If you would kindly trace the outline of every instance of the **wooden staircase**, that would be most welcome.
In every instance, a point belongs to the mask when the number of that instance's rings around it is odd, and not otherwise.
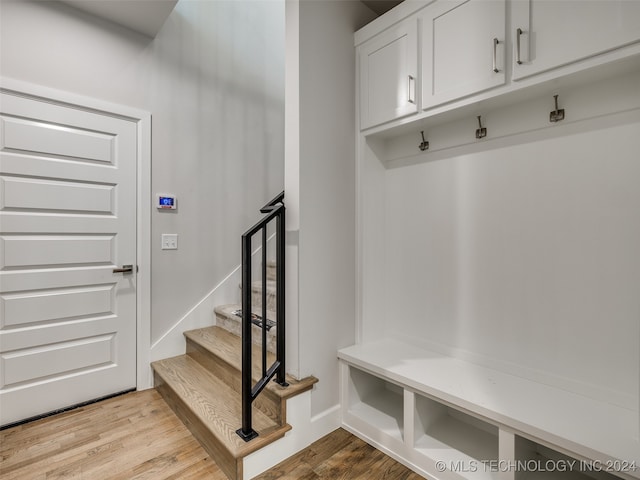
[[[286,400],[311,389],[317,381],[313,376],[299,381],[287,375],[288,388],[271,381],[253,404],[253,427],[260,435],[249,442],[243,441],[235,432],[241,425],[241,341],[238,336],[217,326],[185,332],[187,348],[184,355],[153,362],[155,387],[209,454],[231,480],[243,480],[243,458],[261,448],[283,437],[292,427],[286,423]],[[260,347],[253,345],[254,363],[252,373],[255,379],[260,377],[261,368],[259,364],[261,357]],[[268,352],[268,361],[273,363],[273,355]]]

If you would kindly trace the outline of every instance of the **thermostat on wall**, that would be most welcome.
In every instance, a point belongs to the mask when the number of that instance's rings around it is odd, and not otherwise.
[[[175,195],[167,194],[157,194],[156,199],[157,197],[156,207],[161,210],[168,209],[175,210],[177,207],[177,198]]]

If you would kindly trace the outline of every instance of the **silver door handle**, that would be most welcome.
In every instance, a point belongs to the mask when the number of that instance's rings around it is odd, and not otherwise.
[[[408,84],[407,101],[410,103],[415,104],[415,99],[413,93],[412,95],[412,90],[413,84],[415,80],[413,76],[412,75],[408,75]]]
[[[497,67],[497,45],[499,44],[499,40],[495,37],[493,40],[493,72],[497,73],[500,71]]]
[[[520,44],[521,40],[521,35],[523,34],[523,30],[521,28],[517,28],[516,33],[516,63],[518,64],[522,64],[521,55],[521,48]]]
[[[124,265],[120,268],[115,268],[113,269],[113,273],[132,273],[133,271],[133,265]]]

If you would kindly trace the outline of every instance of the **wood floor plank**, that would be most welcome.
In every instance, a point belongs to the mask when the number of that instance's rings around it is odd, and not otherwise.
[[[319,440],[297,454],[282,462],[266,472],[254,478],[254,480],[274,480],[278,479],[297,480],[415,480],[424,478],[417,474],[343,429],[337,430]]]
[[[23,425],[0,431],[0,480],[76,480],[228,480],[222,470],[208,455],[155,390],[146,390],[125,395]],[[415,480],[423,478],[344,430],[338,429],[272,469],[258,476],[254,480]]]
[[[109,425],[102,431],[96,431],[96,427],[84,429],[74,433],[74,442],[64,440],[70,435],[64,428],[65,433],[54,438],[57,443],[57,448],[48,455],[33,455],[33,450],[23,450],[18,452],[21,463],[6,462],[6,467],[13,466],[19,477],[23,467],[33,470],[32,464],[40,462],[42,468],[46,470],[48,476],[59,476],[58,470],[62,464],[61,478],[72,476],[74,471],[72,467],[86,463],[85,457],[89,457],[92,464],[99,463],[101,458],[106,455],[114,456],[115,451],[145,446],[148,450],[153,442],[165,437],[152,435],[155,430],[162,429],[162,433],[171,435],[177,429],[181,435],[174,434],[170,437],[175,441],[182,437],[189,437],[189,433],[185,431],[182,425],[170,410],[158,411],[147,411],[147,407],[143,405],[140,410],[128,410],[130,417],[119,418],[126,412],[122,411],[117,415],[105,414],[100,410],[92,410],[85,413],[89,415],[95,414],[95,425]],[[131,432],[135,427],[136,437],[131,436]],[[140,418],[144,418],[148,421],[141,422]],[[105,418],[110,418],[110,422],[105,422]],[[109,409],[108,403],[104,408]],[[139,439],[143,439],[142,446]],[[32,473],[41,473],[36,470]]]
[[[211,460],[208,456],[202,459],[197,462],[190,465],[186,465],[179,471],[168,476],[163,480],[227,480],[227,476],[220,472],[217,474],[211,474],[210,469]]]
[[[203,477],[223,480],[219,467],[211,461],[206,453],[154,389],[129,394],[78,409],[0,432],[0,443],[2,447],[2,461],[0,465],[0,480],[22,479],[99,479],[164,478],[196,464]]]

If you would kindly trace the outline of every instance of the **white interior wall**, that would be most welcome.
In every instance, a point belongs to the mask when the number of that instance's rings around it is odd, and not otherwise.
[[[353,46],[353,32],[375,18],[375,14],[360,2],[351,0],[322,2],[302,0],[287,11],[296,16],[299,35],[297,49],[292,49],[298,64],[297,76],[299,92],[296,111],[291,114],[299,117],[299,123],[291,127],[299,132],[299,137],[291,144],[293,157],[288,154],[286,175],[296,185],[299,203],[289,226],[299,225],[299,232],[290,231],[290,241],[298,244],[298,256],[287,261],[297,264],[299,302],[297,306],[300,372],[302,376],[313,374],[320,380],[312,397],[312,414],[318,415],[337,406],[339,401],[337,350],[354,342],[355,294],[355,162],[355,54]]]
[[[54,1],[2,0],[0,4],[0,75],[145,110],[152,113],[152,193],[175,193],[178,197],[177,212],[152,212],[152,244],[151,338],[154,342],[240,263],[240,234],[260,217],[257,209],[283,189],[284,162],[284,1],[220,0],[213,1],[181,0],[154,40]],[[176,251],[160,251],[161,233],[178,233],[180,248]]]
[[[582,105],[567,106],[568,115],[579,113],[590,119],[578,122],[530,131],[525,108],[504,119],[512,129],[522,124],[524,132],[503,142],[488,142],[466,147],[462,153],[452,150],[384,170],[374,151],[385,151],[371,143],[363,174],[372,176],[365,187],[365,262],[380,263],[378,278],[365,278],[365,300],[383,309],[384,323],[374,317],[365,337],[393,336],[625,406],[637,410],[640,372],[640,257],[637,249],[640,244],[640,160],[640,112],[637,108],[637,73],[628,82],[606,81],[593,88],[611,90],[615,101],[636,109],[599,116],[597,100],[587,101],[590,86],[583,89]],[[383,207],[375,217],[373,205],[382,198]],[[384,235],[383,245],[370,238],[378,234]],[[496,120],[488,129],[496,131],[503,127]],[[365,326],[371,305],[363,306]],[[377,197],[370,185],[382,185]],[[465,134],[459,131],[460,141],[466,143]]]

